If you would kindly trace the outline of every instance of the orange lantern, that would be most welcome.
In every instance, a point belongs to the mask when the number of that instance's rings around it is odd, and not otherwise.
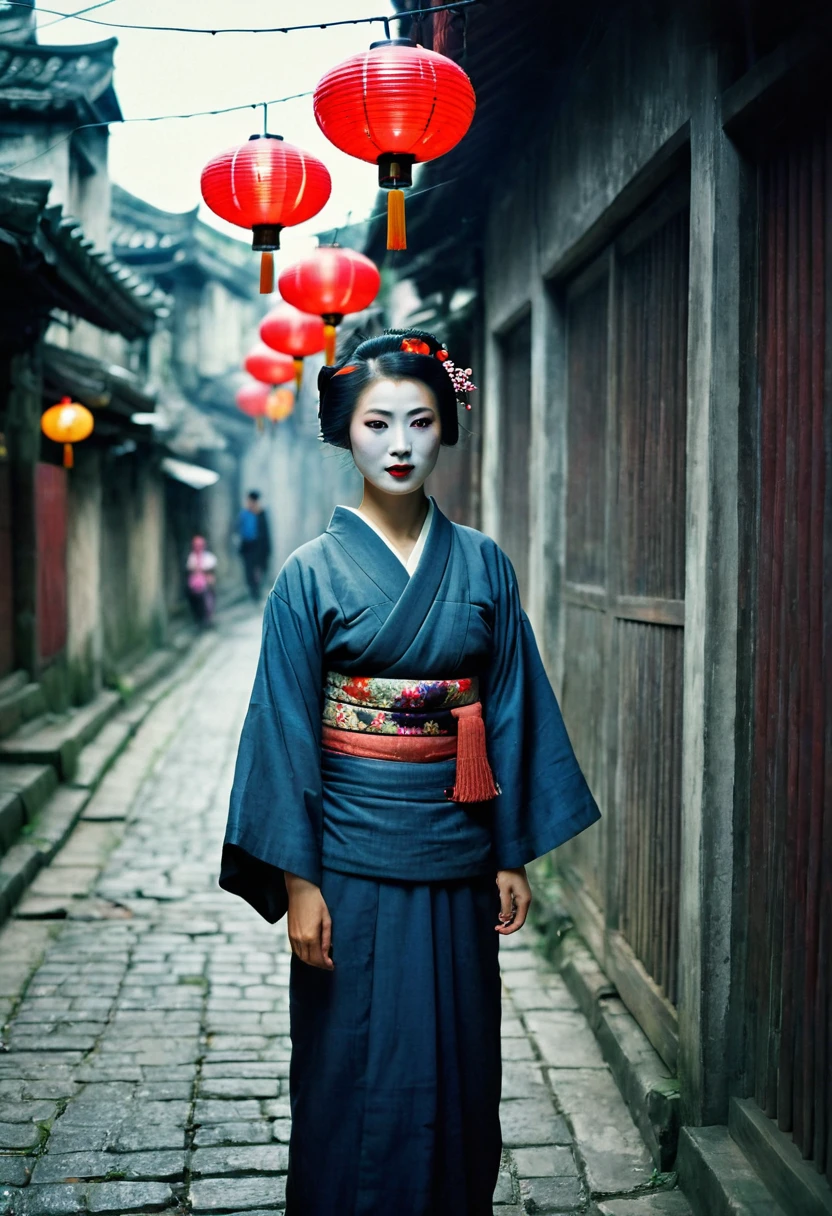
[[[80,403],[74,402],[66,395],[59,403],[49,408],[43,415],[41,421],[41,429],[45,436],[55,442],[63,444],[63,464],[68,470],[74,466],[73,444],[88,439],[94,428],[94,419],[92,413]]]
[[[290,388],[278,387],[271,392],[266,402],[266,415],[274,423],[281,422],[290,416],[294,409],[295,395]]]

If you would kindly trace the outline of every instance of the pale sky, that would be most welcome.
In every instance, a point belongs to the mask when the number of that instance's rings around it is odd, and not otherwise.
[[[38,40],[44,44],[86,43],[117,36],[115,86],[124,117],[190,112],[271,99],[312,89],[327,69],[384,36],[382,23],[285,34],[219,34],[215,36],[111,29],[75,20],[57,20],[40,11]],[[216,153],[262,130],[262,110],[155,123],[118,124],[110,127],[110,172],[114,181],[157,206],[170,211],[185,211],[200,202],[199,179],[204,164]],[[224,27],[293,24],[393,13],[389,0],[207,0],[114,0],[86,16],[106,21]],[[309,246],[308,234],[344,223],[350,211],[354,221],[367,217],[373,207],[377,185],[377,169],[336,150],[319,131],[312,112],[311,96],[269,108],[269,130],[322,159],[332,175],[332,199],[314,219],[282,234],[281,245],[288,256]],[[70,14],[86,7],[95,0],[43,0],[43,7]],[[218,221],[202,204],[201,216],[217,227],[250,242],[244,231]]]

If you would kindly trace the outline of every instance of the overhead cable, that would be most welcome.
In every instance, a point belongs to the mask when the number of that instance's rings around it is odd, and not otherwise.
[[[123,117],[104,121],[80,124],[72,129],[59,139],[40,152],[11,166],[0,165],[0,172],[10,174],[47,154],[73,137],[77,132],[88,129],[135,123],[149,123],[173,120],[180,120],[217,115],[250,109],[255,110],[260,107],[280,104],[312,95],[312,91],[304,91],[281,98],[254,102],[204,111],[127,118]]]
[[[227,33],[242,34],[282,34],[365,24],[382,23],[389,34],[389,23],[433,14],[444,11],[457,12],[483,2],[483,0],[453,0],[453,2],[391,14],[316,22],[290,26],[260,27],[190,27],[117,22],[76,14],[65,14],[60,11],[39,7],[37,12],[62,18],[68,18],[106,28],[173,33],[200,34],[214,36]],[[5,0],[5,6],[31,9],[31,4],[24,0]]]

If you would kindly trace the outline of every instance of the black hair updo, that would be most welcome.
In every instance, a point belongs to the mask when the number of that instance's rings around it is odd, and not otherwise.
[[[459,433],[456,391],[449,375],[436,353],[445,349],[431,333],[415,329],[394,329],[361,341],[348,355],[342,356],[336,366],[323,366],[318,374],[320,437],[329,444],[350,450],[349,435],[351,420],[360,395],[372,382],[381,379],[418,381],[426,386],[434,396],[440,420],[442,445],[454,446],[457,442]],[[431,353],[415,353],[401,347],[405,340],[426,345]]]

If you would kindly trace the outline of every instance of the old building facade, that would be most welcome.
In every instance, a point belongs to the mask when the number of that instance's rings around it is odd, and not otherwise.
[[[394,319],[419,317],[445,329],[453,323],[452,300],[468,293],[465,347],[476,370],[479,441],[445,493],[451,511],[495,536],[511,556],[577,751],[603,811],[603,820],[552,858],[569,915],[630,1014],[641,1066],[608,1034],[604,1048],[660,1167],[677,1166],[692,1204],[702,1216],[729,1209],[724,1164],[741,1160],[787,1214],[832,1211],[832,1053],[829,738],[830,513],[831,126],[824,88],[832,42],[822,6],[661,6],[643,2],[544,14],[536,4],[491,4],[462,15],[422,20],[419,39],[463,60],[478,92],[478,118],[458,150],[422,170],[410,214],[410,252],[387,257],[405,306]],[[600,990],[582,993],[598,1024],[606,1026]],[[367,247],[383,256],[381,233]]]

